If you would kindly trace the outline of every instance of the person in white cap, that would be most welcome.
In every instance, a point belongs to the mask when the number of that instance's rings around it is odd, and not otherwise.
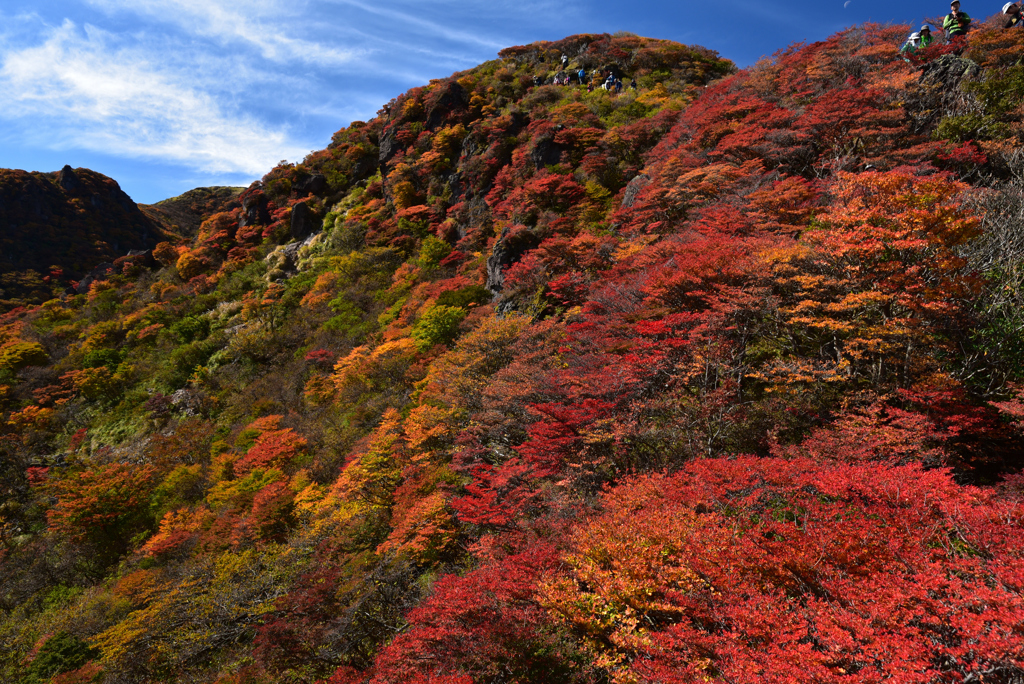
[[[900,52],[904,60],[909,62],[909,54],[916,52],[920,45],[921,34],[918,32],[912,32],[907,40],[900,49]]]
[[[1024,18],[1021,7],[1018,3],[1011,2],[1005,4],[1002,9],[1003,19],[1003,28],[1006,29],[1017,27],[1024,25]]]

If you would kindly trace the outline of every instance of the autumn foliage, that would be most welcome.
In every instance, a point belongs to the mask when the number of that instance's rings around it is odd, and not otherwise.
[[[1024,211],[1019,32],[975,31],[961,51],[923,51],[907,63],[896,52],[908,28],[864,25],[815,44],[794,46],[741,71],[708,50],[627,35],[584,35],[504,49],[496,60],[405,93],[297,164],[281,164],[242,193],[199,193],[164,206],[164,220],[187,204],[203,215],[154,250],[155,264],[123,263],[81,293],[0,316],[0,638],[0,679],[31,681],[389,684],[780,682],[1015,682],[1024,673],[1021,444],[1024,329],[1019,223]],[[598,87],[609,71],[638,85],[619,94]]]

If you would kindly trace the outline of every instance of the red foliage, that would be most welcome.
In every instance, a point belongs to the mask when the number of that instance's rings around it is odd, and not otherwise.
[[[287,467],[306,447],[307,441],[290,428],[283,429],[272,429],[260,434],[255,443],[240,460],[235,463],[234,467],[236,474],[245,474],[256,468]]]
[[[134,533],[146,522],[148,497],[155,485],[156,470],[152,467],[115,463],[69,474],[57,480],[52,480],[43,485],[56,499],[56,504],[46,513],[51,529],[73,540],[90,542],[115,553],[123,550]]]
[[[471,572],[462,577],[448,576],[436,582],[432,595],[408,615],[410,630],[399,636],[380,653],[366,684],[432,683],[461,681],[496,681],[498,677],[517,682],[589,682],[592,668],[575,653],[573,645],[556,629],[549,616],[533,599],[533,585],[541,575],[555,566],[558,557],[552,547],[538,546],[528,552],[512,556],[497,564]]]
[[[1024,641],[1009,625],[1024,619],[1024,599],[1020,592],[1020,515],[1003,517],[1001,501],[978,490],[957,486],[946,471],[924,471],[917,465],[891,466],[874,464],[823,466],[809,460],[743,459],[694,461],[677,475],[639,478],[607,493],[604,513],[578,532],[568,580],[553,580],[545,587],[545,601],[570,623],[584,630],[613,671],[629,672],[641,681],[684,682],[696,677],[713,681],[882,681],[896,676],[902,681],[927,682],[1013,671],[1024,663]],[[661,552],[652,565],[634,572],[601,562],[652,545]]]

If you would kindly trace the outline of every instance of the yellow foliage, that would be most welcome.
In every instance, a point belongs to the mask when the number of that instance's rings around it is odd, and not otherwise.
[[[288,585],[286,573],[296,569],[296,561],[286,555],[287,551],[270,543],[258,548],[236,553],[228,552],[215,559],[204,558],[192,565],[189,572],[160,592],[150,596],[148,603],[93,638],[92,643],[101,650],[101,663],[107,671],[138,672],[141,667],[153,672],[178,670],[226,643],[234,642],[244,637],[252,624],[274,609],[275,603]]]
[[[345,357],[339,360],[335,366],[333,378],[336,387],[340,392],[356,383],[373,387],[388,383],[406,383],[405,374],[417,351],[415,342],[408,337],[384,343],[372,350],[365,346],[355,348]]]
[[[538,587],[538,600],[558,619],[567,623],[584,635],[597,663],[609,669],[615,682],[624,684],[635,681],[627,666],[633,654],[649,644],[648,616],[656,616],[661,623],[683,616],[678,601],[669,600],[668,595],[710,589],[688,564],[683,550],[695,539],[701,538],[702,519],[691,511],[667,510],[656,486],[644,488],[624,486],[606,495],[607,512],[577,530],[572,536],[571,551],[564,559],[566,570],[546,577]],[[707,546],[707,553],[714,554],[714,547]]]
[[[342,500],[378,508],[391,506],[393,490],[400,480],[406,460],[404,453],[405,440],[402,431],[400,414],[393,409],[387,409],[380,424],[369,438],[366,450],[349,462],[332,488],[332,495]]]
[[[396,209],[403,209],[417,204],[417,195],[414,184],[406,179],[395,184],[392,189],[392,195]]]

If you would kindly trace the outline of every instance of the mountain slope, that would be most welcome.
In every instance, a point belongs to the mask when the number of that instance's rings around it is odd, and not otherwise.
[[[59,172],[48,174],[11,170],[0,170],[0,226],[4,227],[0,246],[0,308],[6,310],[22,304],[37,304],[52,297],[54,289],[61,291],[69,279],[77,280],[103,262],[111,262],[133,250],[149,250],[164,237],[161,229],[148,219],[112,179],[87,169],[72,169],[67,166]]]
[[[862,26],[741,70],[706,50],[626,35],[586,35],[503,50],[499,59],[401,95],[370,122],[355,122],[300,164],[278,167],[201,224],[192,243],[155,249],[160,266],[113,274],[79,294],[1,319],[4,499],[0,514],[0,673],[14,681],[412,682],[923,681],[1014,681],[1023,667],[1020,497],[1022,340],[1019,221],[1023,213],[1019,32],[977,31],[961,52],[939,45],[902,62],[895,51],[907,27]],[[610,73],[638,84],[619,93],[594,87]],[[562,54],[585,82],[562,85]]]
[[[148,218],[162,227],[167,235],[174,236],[178,239],[189,239],[195,236],[203,220],[215,213],[237,209],[239,204],[235,201],[244,188],[216,186],[192,189],[179,196],[160,201],[152,205],[139,205],[141,210]]]

